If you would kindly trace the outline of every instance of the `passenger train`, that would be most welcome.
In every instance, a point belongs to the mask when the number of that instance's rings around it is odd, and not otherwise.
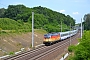
[[[50,33],[46,34],[44,36],[43,44],[47,45],[51,45],[52,44],[66,39],[70,37],[75,35],[78,31],[79,30],[74,30],[70,31],[64,32]]]

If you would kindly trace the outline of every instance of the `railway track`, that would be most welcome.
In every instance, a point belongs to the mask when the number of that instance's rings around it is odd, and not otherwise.
[[[47,51],[39,55],[34,57],[35,58],[29,59],[32,60],[38,60],[47,55],[54,52],[59,49],[65,45],[66,45],[70,42],[69,41],[67,42],[62,44],[58,46]]]
[[[51,60],[55,58],[58,54],[62,54],[62,53],[66,47],[67,48],[70,44],[70,38],[67,39],[58,43],[54,44],[50,46],[44,46],[37,48],[36,49],[25,52],[19,54],[14,56],[2,59],[3,60]],[[78,36],[79,38],[79,33],[74,36],[72,37],[71,38],[73,42]]]
[[[42,46],[44,47],[36,48],[36,49],[24,52],[17,55],[5,58],[2,60],[19,60],[20,58],[20,60],[25,57],[29,57],[27,56],[31,57],[34,57],[35,55],[34,56],[31,54],[35,54],[39,51],[43,50],[47,48],[46,46]],[[30,55],[30,56],[29,56],[29,55]]]

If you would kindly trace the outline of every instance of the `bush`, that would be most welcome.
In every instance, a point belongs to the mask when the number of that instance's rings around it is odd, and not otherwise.
[[[70,52],[73,52],[75,48],[75,47],[76,46],[72,45],[68,47],[68,51]]]
[[[69,58],[72,60],[90,60],[90,31],[85,31],[83,36],[81,40],[79,45],[76,46],[76,48],[73,48],[72,46],[67,49],[71,52],[74,50],[72,49],[75,49],[74,58],[73,56],[74,59]]]
[[[9,55],[14,55],[14,52],[10,52]]]

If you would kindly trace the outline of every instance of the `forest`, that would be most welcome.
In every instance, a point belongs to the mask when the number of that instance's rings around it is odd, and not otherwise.
[[[71,26],[75,26],[75,19],[73,19],[70,15],[66,15],[52,10],[48,8],[39,6],[31,8],[27,7],[23,5],[9,5],[7,9],[4,8],[0,8],[0,14],[1,12],[0,17],[0,30],[23,30],[27,31],[25,30],[31,31],[32,16],[32,12],[34,12],[34,29],[43,29],[47,31],[48,32],[56,32],[61,31],[60,25],[61,27],[61,21],[62,23],[62,31],[68,31],[70,28],[70,24],[71,22]]]

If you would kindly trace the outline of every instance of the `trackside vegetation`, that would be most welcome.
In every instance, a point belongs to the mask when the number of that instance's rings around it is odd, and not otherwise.
[[[73,55],[68,59],[71,60],[90,60],[90,30],[88,31],[84,31],[84,33],[82,39],[80,39],[80,44],[74,47],[74,48],[73,50],[73,46],[70,46],[68,50],[71,52],[73,51],[74,55]]]
[[[83,26],[84,24],[84,29],[86,30],[90,30],[90,13],[86,14],[85,13],[83,20],[84,18]]]
[[[22,22],[21,20],[16,21],[12,19],[8,18],[0,18],[0,32],[4,33],[7,32],[30,32],[31,30],[31,24]]]
[[[16,30],[23,31],[21,30],[27,31],[31,29],[32,17],[32,12],[34,12],[34,29],[43,29],[47,31],[48,32],[58,32],[59,31],[60,33],[61,30],[60,28],[61,24],[62,21],[62,28],[63,30],[61,31],[65,31],[70,30],[70,22],[73,27],[75,24],[75,19],[73,19],[70,15],[66,15],[59,12],[54,11],[48,8],[39,6],[31,8],[27,7],[23,5],[9,5],[7,9],[3,8],[0,8],[0,13],[1,11],[0,16],[0,25],[1,23],[0,27],[0,31],[1,29],[4,30]]]

